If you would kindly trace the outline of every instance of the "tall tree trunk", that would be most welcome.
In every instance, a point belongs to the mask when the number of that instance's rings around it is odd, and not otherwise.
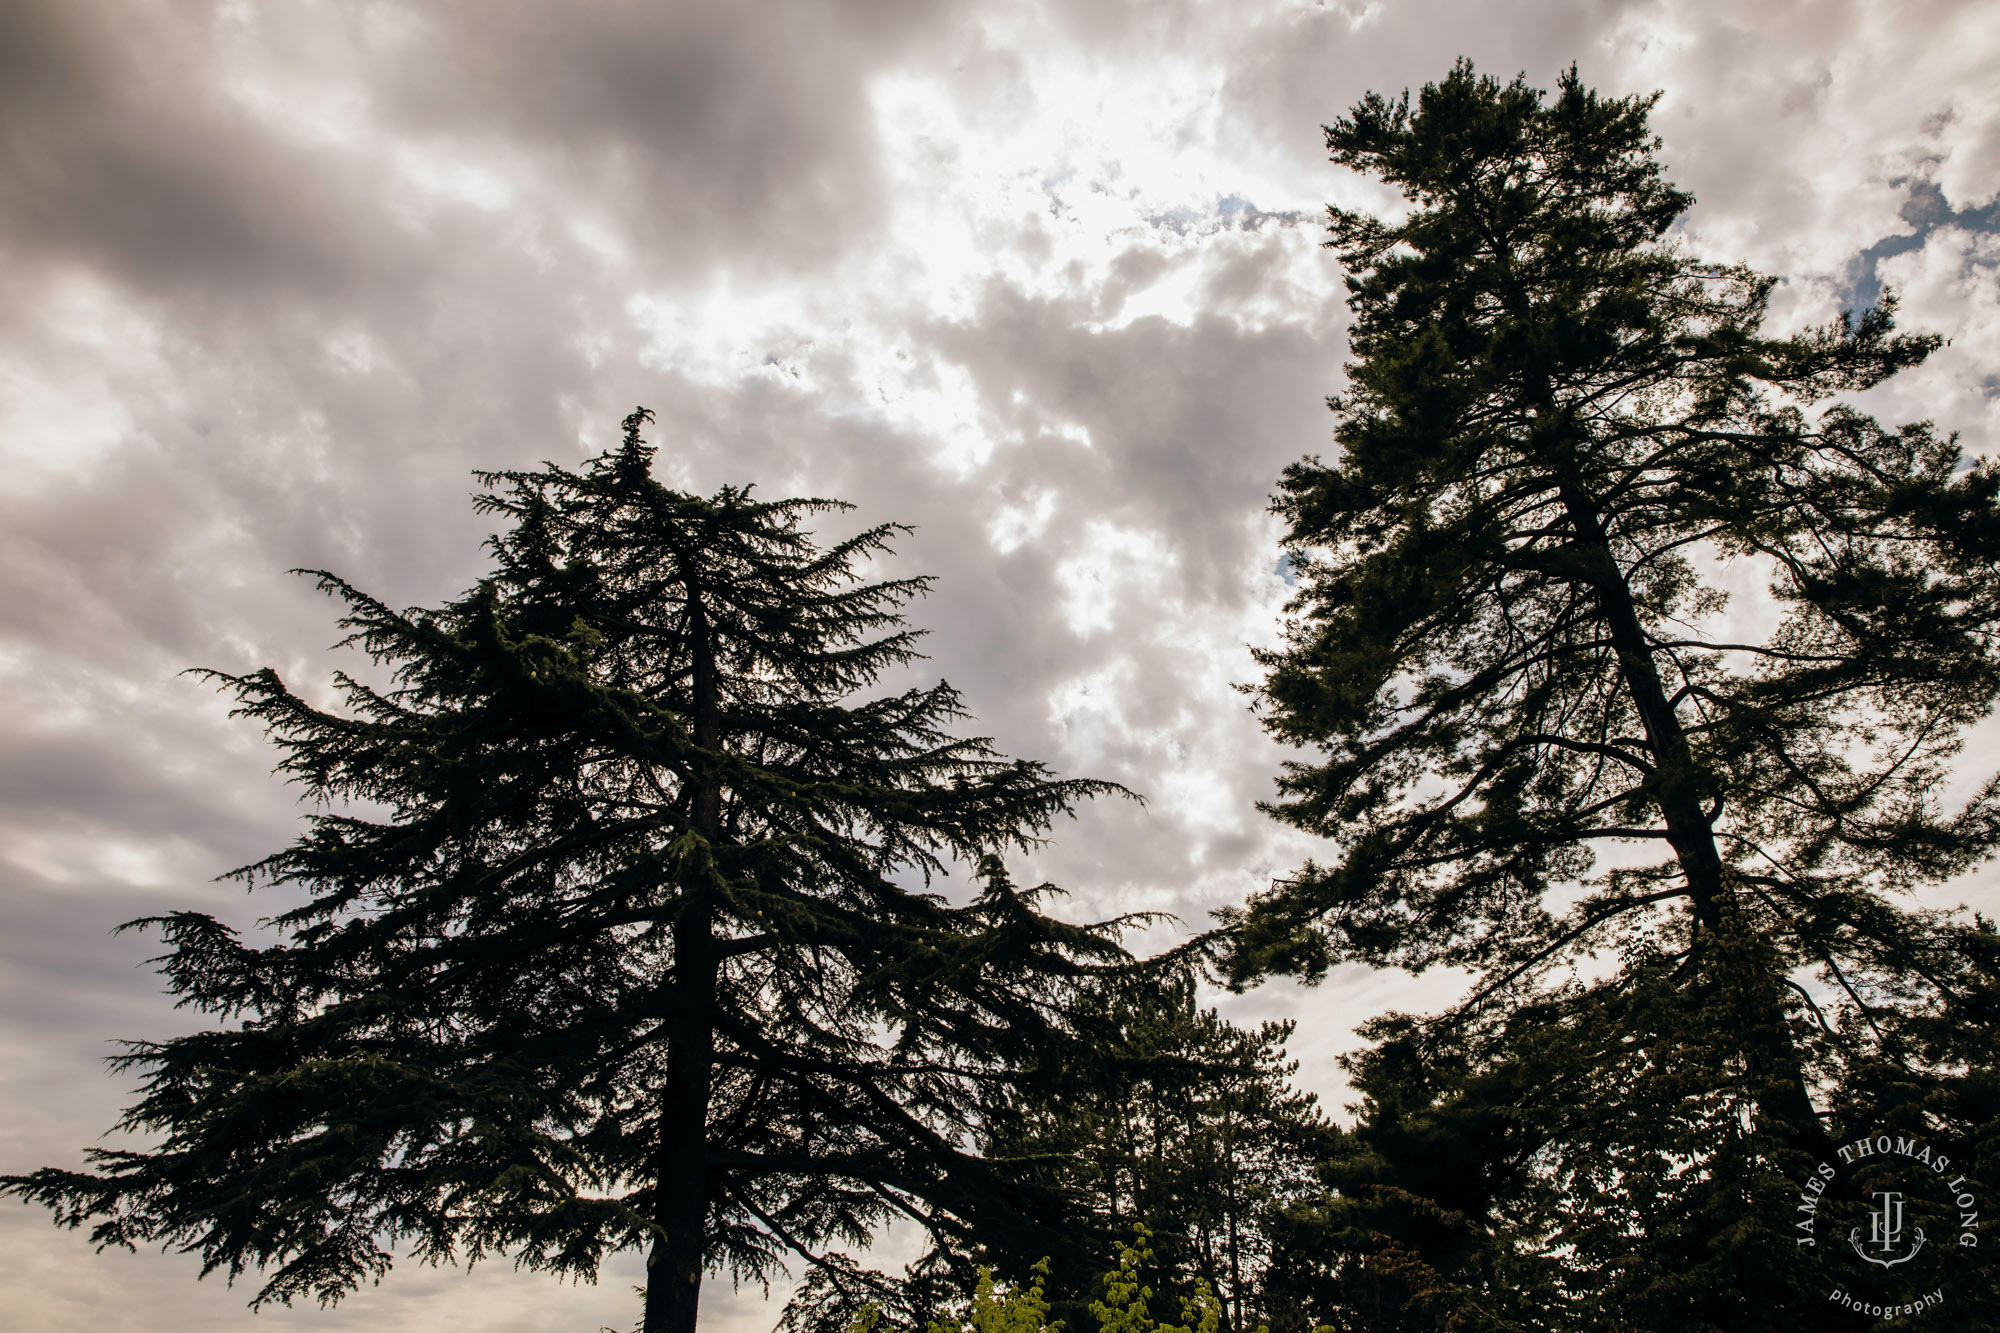
[[[1226,1201],[1230,1231],[1230,1302],[1228,1306],[1228,1325],[1231,1333],[1240,1333],[1244,1324],[1244,1256],[1242,1252],[1242,1236],[1236,1227],[1236,1216],[1242,1207],[1242,1203],[1236,1194],[1236,1161],[1234,1145],[1227,1146],[1230,1187]]]
[[[1592,579],[1626,686],[1645,732],[1654,767],[1650,785],[1665,828],[1666,837],[1685,873],[1697,921],[1710,931],[1718,924],[1722,886],[1722,865],[1709,814],[1700,808],[1699,775],[1677,716],[1667,696],[1623,572],[1618,568],[1595,503],[1575,480],[1565,477],[1560,484],[1561,499]]]
[[[1700,776],[1686,738],[1664,688],[1628,582],[1616,563],[1598,506],[1572,474],[1560,478],[1559,496],[1591,575],[1626,685],[1645,730],[1655,769],[1651,785],[1668,841],[1686,877],[1699,929],[1714,930],[1720,925],[1723,894],[1723,864],[1713,829],[1714,812],[1701,809]],[[1789,1068],[1777,1072],[1782,1091],[1767,1110],[1792,1128],[1785,1139],[1827,1161],[1834,1147],[1811,1100],[1803,1060],[1786,1031],[1777,1033],[1787,1052]]]
[[[654,1167],[657,1207],[654,1219],[663,1232],[649,1251],[643,1333],[695,1333],[704,1263],[707,1215],[712,1185],[706,1132],[714,1064],[713,1014],[719,974],[719,950],[714,931],[714,908],[705,867],[698,879],[681,885],[682,905],[673,930],[675,1015],[669,1045],[667,1082]],[[691,588],[688,600],[688,630],[693,656],[694,733],[697,747],[713,754],[721,745],[721,711],[713,644],[698,594]],[[692,798],[691,825],[714,845],[721,829],[721,789],[712,774],[704,774]]]
[[[676,992],[685,1016],[675,1021],[675,1034],[670,1040],[668,1078],[654,1169],[658,1203],[655,1220],[664,1232],[649,1252],[643,1333],[694,1333],[703,1268],[710,1185],[706,1129],[714,1053],[713,1032],[706,1014],[714,996],[717,965],[708,911],[703,910],[676,925]]]

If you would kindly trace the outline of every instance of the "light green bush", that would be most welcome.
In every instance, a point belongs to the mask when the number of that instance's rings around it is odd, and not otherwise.
[[[1149,1309],[1154,1292],[1140,1280],[1139,1272],[1151,1259],[1150,1232],[1140,1225],[1134,1244],[1119,1244],[1119,1268],[1106,1276],[1105,1297],[1089,1306],[1099,1333],[1219,1333],[1224,1313],[1221,1300],[1205,1280],[1198,1280],[1194,1298],[1182,1300],[1182,1324],[1160,1324],[1153,1319]],[[975,1292],[965,1318],[931,1322],[926,1333],[1062,1333],[1063,1323],[1048,1321],[1049,1304],[1045,1294],[1048,1260],[1036,1263],[1030,1285],[1001,1292],[990,1269],[980,1267]],[[845,1333],[876,1333],[882,1312],[872,1306],[855,1319]],[[1261,1324],[1253,1333],[1268,1333]]]
[[[1139,1269],[1151,1260],[1150,1231],[1142,1225],[1136,1228],[1137,1242],[1119,1245],[1119,1268],[1106,1276],[1106,1296],[1090,1306],[1100,1333],[1218,1333],[1223,1315],[1222,1302],[1205,1279],[1197,1279],[1195,1297],[1181,1300],[1183,1324],[1159,1324],[1151,1317],[1150,1305],[1154,1292],[1139,1279]],[[1255,1333],[1268,1333],[1261,1324]]]

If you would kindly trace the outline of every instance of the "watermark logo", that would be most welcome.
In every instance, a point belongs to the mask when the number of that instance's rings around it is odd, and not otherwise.
[[[1948,1156],[1920,1137],[1877,1131],[1837,1147],[1834,1160],[1821,1161],[1800,1187],[1794,1211],[1793,1233],[1797,1248],[1818,1253],[1839,1279],[1826,1299],[1852,1313],[1885,1321],[1913,1319],[1944,1307],[1957,1254],[1976,1250],[1980,1243],[1980,1204],[1975,1186]]]
[[[1914,1228],[1915,1242],[1906,1252],[1891,1258],[1887,1253],[1896,1249],[1903,1237],[1904,1196],[1899,1192],[1881,1191],[1874,1196],[1881,1203],[1870,1215],[1870,1247],[1885,1253],[1875,1254],[1864,1248],[1860,1238],[1860,1227],[1856,1226],[1850,1231],[1850,1241],[1856,1253],[1867,1262],[1887,1267],[1899,1265],[1915,1257],[1927,1239],[1921,1226]]]

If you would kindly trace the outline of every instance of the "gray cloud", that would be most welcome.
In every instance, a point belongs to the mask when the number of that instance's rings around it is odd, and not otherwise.
[[[203,302],[221,291],[288,292],[338,290],[387,276],[414,258],[371,207],[350,162],[276,141],[209,82],[216,24],[177,22],[175,15],[140,5],[97,7],[11,6],[0,36],[5,63],[4,169],[0,169],[0,231],[36,261],[80,260],[139,288]]]
[[[1481,6],[1462,3],[549,5],[505,3],[162,6],[14,4],[0,21],[0,407],[0,953],[0,1143],[10,1168],[66,1162],[114,1118],[125,1089],[98,1066],[107,1039],[180,1030],[119,920],[194,905],[247,927],[280,905],[210,877],[283,845],[298,813],[258,738],[182,668],[274,666],[313,689],[337,666],[331,608],[286,568],[324,565],[399,603],[450,597],[483,567],[469,469],[578,458],[609,443],[633,403],[658,410],[662,468],[697,490],[731,481],[855,500],[851,522],[913,522],[896,567],[941,580],[915,612],[933,656],[1005,749],[1143,790],[1148,807],[1099,802],[1023,869],[1071,887],[1078,914],[1163,907],[1192,924],[1294,864],[1308,849],[1254,812],[1281,757],[1235,693],[1285,596],[1264,499],[1285,462],[1328,445],[1324,406],[1344,355],[1338,274],[1315,242],[1319,205],[1381,198],[1324,162],[1319,129],[1365,91],[1422,84],[1464,52],[1488,70],[1549,82],[1573,58],[1606,91],[1666,90],[1658,120],[1674,172],[1700,196],[1690,241],[1786,274],[1781,318],[1823,318],[1875,271],[1954,346],[1884,401],[1889,415],[1934,416],[1990,448],[2000,344],[2000,107],[1984,5],[1860,0],[1750,13],[1717,0]],[[186,1257],[104,1257],[22,1209],[2,1214],[0,1302],[38,1327],[247,1328],[237,1293],[192,1285]],[[628,1271],[576,1292],[497,1267],[471,1276],[406,1271],[333,1314],[278,1314],[274,1322],[410,1330],[477,1318],[494,1328],[629,1322]],[[1383,1008],[1441,1003],[1452,981],[1342,973],[1317,992],[1275,985],[1231,1003],[1240,1016],[1299,1016],[1303,1080],[1335,1097],[1353,1022]],[[760,1293],[716,1294],[725,1328],[768,1327]]]
[[[882,192],[864,82],[869,72],[897,59],[950,19],[951,5],[876,3],[836,7],[797,3],[762,7],[752,20],[738,6],[717,3],[664,6],[616,3],[561,10],[524,1],[501,4],[462,3],[431,7],[379,82],[384,113],[400,128],[536,156],[538,167],[579,194],[618,194],[636,242],[659,269],[674,271],[726,258],[755,266],[804,267],[835,253],[879,218]]]

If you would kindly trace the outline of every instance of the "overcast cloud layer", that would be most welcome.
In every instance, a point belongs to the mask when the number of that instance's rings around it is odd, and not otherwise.
[[[1931,364],[1876,396],[1887,417],[1934,417],[1983,454],[2000,438],[2000,22],[1981,0],[1623,3],[840,4],[247,3],[24,1],[0,15],[0,825],[0,1171],[73,1163],[128,1095],[99,1063],[109,1040],[184,1031],[120,920],[188,906],[248,925],[269,908],[210,878],[288,841],[299,813],[258,736],[181,669],[272,666],[316,689],[339,664],[329,606],[287,568],[328,566],[394,603],[441,601],[482,570],[470,468],[576,461],[610,443],[634,403],[654,408],[663,468],[695,490],[735,481],[856,501],[855,523],[915,523],[894,568],[940,577],[918,610],[937,672],[960,687],[1004,750],[1135,787],[1151,804],[1089,809],[1026,872],[1070,886],[1077,914],[1166,908],[1195,926],[1308,851],[1255,812],[1279,760],[1230,687],[1253,677],[1246,645],[1271,640],[1284,591],[1264,499],[1285,462],[1324,447],[1345,344],[1339,272],[1319,243],[1322,204],[1381,205],[1381,191],[1325,164],[1320,129],[1364,94],[1439,78],[1456,56],[1548,86],[1571,60],[1604,92],[1665,91],[1656,115],[1672,176],[1699,198],[1687,230],[1698,251],[1784,275],[1776,316],[1789,325],[1899,287],[1906,322],[1953,338]],[[0,1306],[18,1329],[579,1329],[632,1323],[636,1259],[578,1290],[492,1264],[469,1275],[407,1267],[338,1309],[251,1313],[186,1256],[104,1254],[12,1204],[0,1210]],[[1343,972],[1316,992],[1274,985],[1228,1005],[1236,1016],[1297,1016],[1303,1081],[1340,1099],[1334,1057],[1369,1013],[1441,1002],[1451,982]],[[716,1284],[704,1299],[714,1328],[765,1329],[780,1298]],[[1991,904],[1990,877],[1947,894]]]

